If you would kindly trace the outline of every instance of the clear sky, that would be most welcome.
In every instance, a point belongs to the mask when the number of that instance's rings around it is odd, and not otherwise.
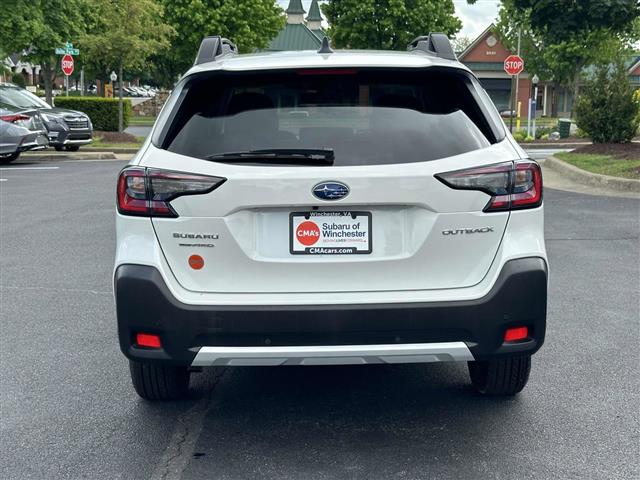
[[[500,2],[497,0],[477,0],[476,4],[472,5],[468,5],[466,0],[453,0],[456,10],[456,14],[463,23],[463,27],[458,35],[474,38],[482,32],[488,25],[494,21],[497,16]],[[287,7],[289,0],[276,0],[283,8]],[[308,11],[311,0],[302,0],[304,8]]]

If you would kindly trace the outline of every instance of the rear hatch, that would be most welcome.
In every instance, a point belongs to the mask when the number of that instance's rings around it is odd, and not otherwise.
[[[207,193],[184,194],[168,202],[171,217],[154,217],[152,222],[167,263],[182,286],[190,291],[229,293],[285,293],[417,290],[463,288],[479,283],[487,273],[499,247],[509,216],[508,211],[483,212],[492,196],[483,191],[452,188],[437,178],[438,174],[514,160],[515,153],[507,141],[501,141],[499,127],[480,98],[477,84],[462,71],[454,69],[442,71],[299,71],[252,74],[201,74],[181,84],[180,102],[159,123],[153,144],[145,154],[147,174],[157,175],[156,186],[169,185],[161,173],[166,170],[219,178]]]

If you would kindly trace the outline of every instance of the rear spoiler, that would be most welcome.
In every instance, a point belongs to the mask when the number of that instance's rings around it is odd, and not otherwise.
[[[204,63],[213,61],[225,55],[234,54],[238,53],[236,45],[229,40],[220,36],[210,36],[203,38],[194,62],[194,66]]]
[[[446,34],[442,33],[431,33],[427,36],[420,36],[414,39],[407,47],[407,51],[419,51],[433,56],[456,61],[457,57],[453,49],[450,41]]]

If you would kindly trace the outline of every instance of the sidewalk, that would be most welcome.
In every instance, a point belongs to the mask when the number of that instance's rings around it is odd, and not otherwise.
[[[565,173],[551,167],[551,163],[544,160],[539,161],[542,168],[544,188],[554,189],[592,195],[631,198],[640,199],[640,194],[632,191],[624,191],[613,187],[601,185],[592,185],[582,182],[575,178],[573,178]]]

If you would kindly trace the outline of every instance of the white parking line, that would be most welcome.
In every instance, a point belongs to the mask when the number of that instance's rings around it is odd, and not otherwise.
[[[0,182],[3,182],[8,180],[4,178],[0,178]]]
[[[4,167],[0,168],[0,170],[6,171],[19,170],[53,170],[61,168],[57,166],[35,167],[19,167],[15,166],[13,167]]]
[[[26,170],[53,170],[61,168],[59,167],[10,167],[6,168],[0,168],[0,171],[7,171]]]
[[[119,159],[121,158],[117,158],[113,159],[96,159],[74,160],[61,160],[58,162],[63,163],[87,163],[108,162],[126,162],[129,160]],[[133,154],[130,156],[133,157]]]

